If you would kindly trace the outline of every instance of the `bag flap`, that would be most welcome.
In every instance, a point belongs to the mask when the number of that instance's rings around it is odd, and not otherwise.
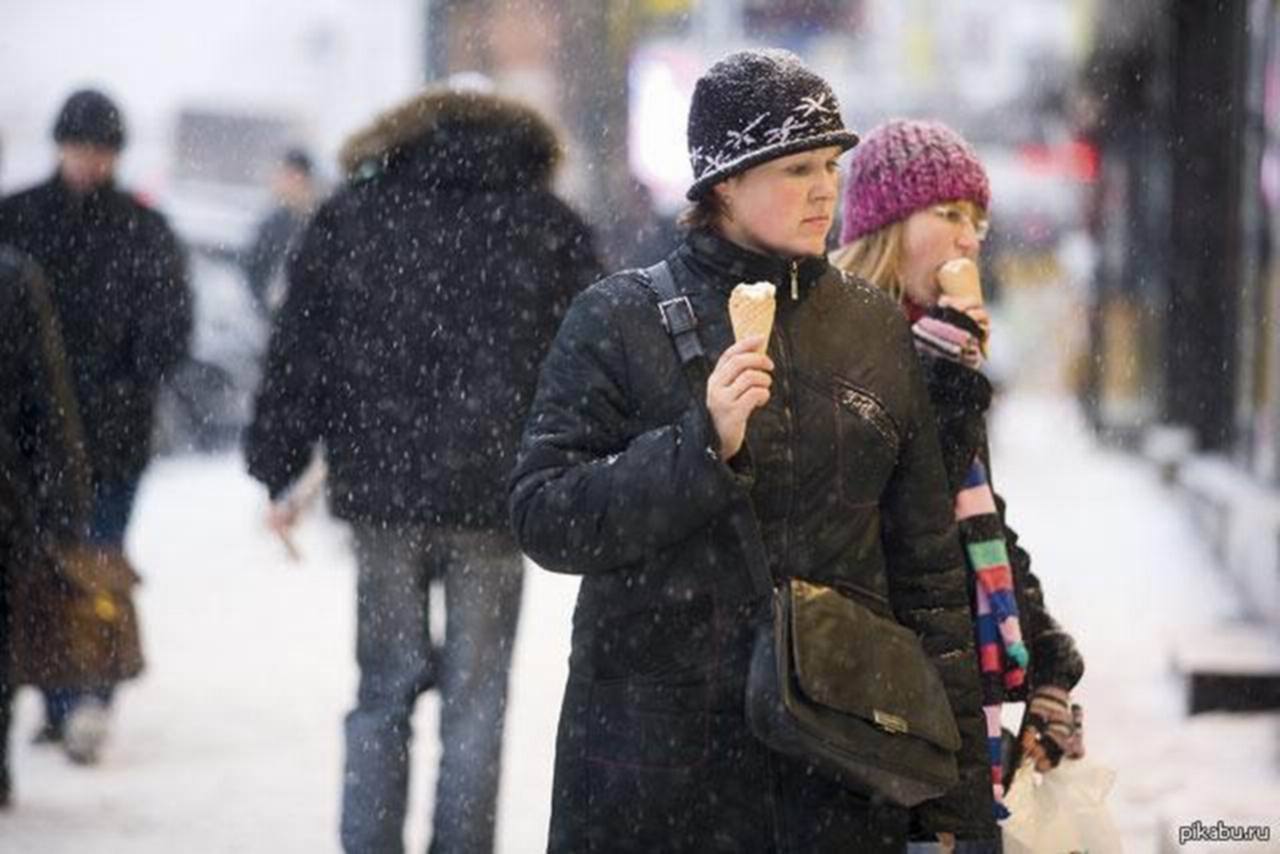
[[[813,702],[862,718],[885,731],[910,734],[953,752],[960,748],[960,737],[944,686],[915,633],[895,621],[879,615],[833,588],[792,578],[778,591],[783,603],[780,612],[790,631],[794,670],[798,689]]]
[[[60,548],[58,556],[60,570],[68,581],[76,587],[90,594],[105,592],[124,594],[141,581],[140,577],[119,548],[86,544],[76,544]]]

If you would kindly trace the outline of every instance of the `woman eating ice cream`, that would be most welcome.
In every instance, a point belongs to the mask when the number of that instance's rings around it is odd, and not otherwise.
[[[728,521],[736,509],[749,504],[758,522],[769,572],[777,584],[796,577],[875,599],[920,638],[945,686],[963,741],[958,760],[967,791],[949,792],[934,803],[946,831],[970,837],[995,836],[964,569],[931,411],[906,322],[894,302],[873,287],[844,277],[823,256],[838,197],[839,155],[856,144],[828,84],[784,50],[733,53],[713,66],[696,85],[688,121],[688,145],[694,175],[684,241],[665,263],[679,298],[658,300],[650,271],[622,271],[591,286],[572,306],[545,362],[511,487],[512,522],[525,551],[545,569],[582,576],[558,738],[549,848],[556,851],[903,851],[907,835],[908,810],[848,788],[800,759],[769,748],[752,733],[743,704],[761,600],[744,572],[744,544]],[[772,285],[772,326],[735,341],[729,315],[730,293],[741,283]],[[690,381],[674,338],[691,327],[706,355],[701,381]]]
[[[1026,759],[1044,771],[1082,750],[1073,720],[1069,693],[1083,675],[1083,662],[1073,641],[1047,612],[1040,583],[1015,533],[1004,525],[1004,502],[992,491],[985,419],[993,391],[982,371],[990,328],[976,261],[988,228],[989,181],[973,149],[951,129],[936,122],[896,120],[872,130],[850,159],[848,181],[844,189],[842,245],[833,255],[834,264],[884,290],[900,303],[909,320],[936,419],[955,512],[969,567],[968,586],[978,647],[993,792],[998,805],[1005,785],[1001,746],[1000,707],[1005,702],[1028,701],[1021,743]],[[947,829],[926,806],[917,817],[918,832],[924,839]]]

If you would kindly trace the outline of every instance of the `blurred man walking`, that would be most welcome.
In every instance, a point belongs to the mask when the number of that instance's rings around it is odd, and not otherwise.
[[[42,267],[48,279],[81,420],[92,488],[88,542],[122,549],[139,481],[147,462],[154,404],[161,381],[186,353],[192,320],[183,254],[164,218],[115,186],[116,165],[125,141],[125,128],[119,108],[109,97],[91,89],[72,94],[59,112],[53,131],[60,161],[56,173],[45,182],[0,201],[0,241],[28,254]],[[62,741],[72,760],[94,763],[106,733],[107,713],[115,687],[108,683],[45,691],[47,718],[41,740]]]
[[[318,210],[290,267],[288,289],[269,347],[266,374],[247,442],[249,471],[269,487],[276,527],[290,524],[289,502],[280,502],[322,442],[329,467],[332,511],[352,523],[357,561],[357,658],[361,672],[356,706],[348,716],[341,835],[346,852],[403,851],[411,716],[418,695],[434,685],[441,690],[440,755],[431,851],[482,852],[492,850],[508,673],[522,588],[522,558],[508,529],[505,485],[536,382],[538,365],[573,294],[598,274],[587,227],[548,189],[561,149],[549,124],[523,105],[477,91],[429,91],[390,111],[349,142],[343,154],[349,182]],[[430,582],[442,582],[447,612],[443,644],[437,649],[428,630]]]

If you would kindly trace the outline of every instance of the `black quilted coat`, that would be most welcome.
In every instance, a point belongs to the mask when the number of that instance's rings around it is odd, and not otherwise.
[[[550,847],[567,851],[901,851],[906,835],[906,812],[868,802],[813,774],[805,765],[768,752],[752,737],[743,715],[743,695],[751,639],[751,599],[738,541],[725,522],[729,507],[749,492],[760,518],[773,574],[852,586],[887,600],[900,621],[917,632],[945,680],[964,740],[961,786],[929,807],[962,837],[995,835],[966,581],[932,414],[905,322],[896,306],[872,287],[843,278],[820,257],[795,262],[751,253],[710,233],[697,232],[668,259],[678,285],[690,297],[711,362],[733,341],[726,310],[729,291],[737,282],[767,280],[778,285],[778,314],[769,349],[776,366],[770,403],[750,417],[745,451],[723,465],[705,407],[696,404],[654,302],[633,271],[606,278],[575,300],[545,363],[512,482],[513,525],[525,551],[547,569],[583,575],[574,622],[571,664],[558,737]]]

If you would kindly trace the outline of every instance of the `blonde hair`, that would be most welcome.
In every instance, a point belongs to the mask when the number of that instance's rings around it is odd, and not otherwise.
[[[904,298],[904,289],[900,279],[904,223],[899,220],[841,246],[832,253],[830,260],[837,268],[864,279],[886,292],[897,302]]]

